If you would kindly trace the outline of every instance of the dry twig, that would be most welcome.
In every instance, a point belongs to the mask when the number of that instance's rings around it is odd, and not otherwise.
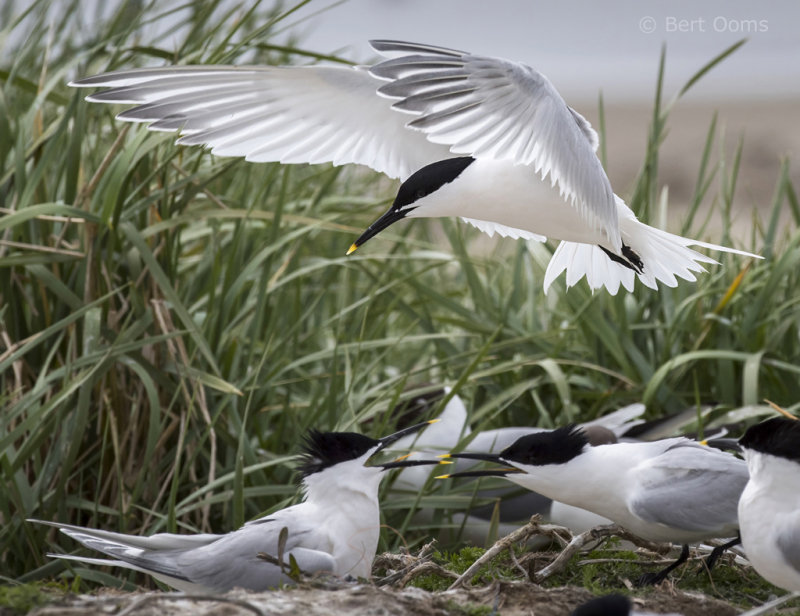
[[[533,535],[544,535],[552,537],[564,545],[566,542],[563,537],[571,537],[569,530],[561,526],[540,524],[541,516],[535,514],[527,524],[499,540],[479,558],[450,586],[448,590],[453,590],[466,585],[476,574],[479,569],[505,550],[511,550],[514,544],[525,542]]]
[[[636,545],[657,553],[665,553],[673,548],[667,544],[658,544],[643,540],[620,526],[611,524],[597,527],[575,536],[554,561],[534,574],[532,581],[536,583],[540,583],[549,577],[563,570],[573,556],[583,548],[586,544],[601,538],[616,536],[629,541]]]

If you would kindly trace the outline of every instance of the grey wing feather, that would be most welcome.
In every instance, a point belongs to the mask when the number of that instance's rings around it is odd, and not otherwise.
[[[72,536],[68,531],[85,535],[97,539],[102,539],[122,544],[128,547],[153,550],[172,549],[186,549],[207,544],[219,539],[222,535],[212,534],[201,534],[183,535],[168,533],[162,533],[146,536],[132,535],[97,529],[84,528],[79,526],[35,519],[28,519],[28,521],[61,529],[66,534]]]
[[[302,517],[289,508],[223,536],[219,541],[197,549],[185,552],[178,557],[176,562],[180,569],[192,581],[217,590],[226,590],[237,586],[252,590],[265,590],[291,581],[278,566],[259,557],[262,552],[274,558],[278,558],[278,545],[282,529],[286,527],[288,531],[283,560],[288,565],[290,555],[294,556],[301,570],[309,574],[335,571],[335,562],[331,556],[332,546],[328,537],[302,521]]]
[[[291,581],[278,566],[260,558],[258,554],[263,552],[277,558],[280,533],[284,525],[289,528],[285,549],[284,560],[288,565],[290,555],[294,556],[301,570],[308,573],[334,571],[335,563],[330,553],[332,547],[326,537],[297,521],[302,517],[296,515],[282,516],[288,509],[224,535],[171,535],[165,534],[143,537],[35,520],[30,520],[59,528],[64,533],[88,547],[116,559],[112,561],[63,555],[55,556],[95,564],[117,565],[149,573],[178,588],[187,589],[185,582],[209,591],[225,591],[235,587],[242,587],[251,590],[266,590]],[[288,523],[281,523],[284,516]]]
[[[662,442],[672,444],[660,455],[641,465],[635,476],[641,487],[629,500],[629,506],[632,512],[644,520],[690,531],[709,532],[722,528],[735,529],[738,525],[737,505],[749,477],[746,463],[730,454],[709,448],[687,439],[678,438]]]
[[[567,105],[547,78],[526,65],[501,59],[397,41],[371,41],[373,48],[386,55],[400,55],[370,67],[370,73],[389,82],[377,91],[383,95],[396,100],[394,108],[416,116],[407,125],[424,133],[431,142],[449,145],[451,152],[532,166],[543,178],[550,177],[566,200],[576,207],[586,221],[603,231],[617,250],[621,249],[617,207],[610,183],[595,152],[598,144],[597,134],[586,119]]]

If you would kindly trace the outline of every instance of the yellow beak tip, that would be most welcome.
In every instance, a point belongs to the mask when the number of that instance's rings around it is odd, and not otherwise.
[[[443,454],[441,454],[436,456],[436,457],[441,458],[447,458],[451,457],[451,454],[447,453]]]
[[[449,460],[441,460],[437,463],[441,465],[454,464],[454,462]]]
[[[446,479],[450,478],[450,475],[446,474],[444,475],[436,476],[435,479]]]
[[[428,421],[428,422],[426,423],[431,424],[437,423],[441,421],[441,419],[437,418],[437,419],[433,419]]]
[[[346,254],[347,255],[349,255],[357,250],[358,246],[357,244],[353,243],[348,250]]]

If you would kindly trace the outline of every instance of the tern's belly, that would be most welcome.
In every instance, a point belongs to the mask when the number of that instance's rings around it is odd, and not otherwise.
[[[596,244],[604,241],[605,236],[560,195],[557,187],[552,187],[549,180],[543,181],[531,167],[495,161],[475,160],[456,180],[425,198],[430,207],[424,215],[421,211],[419,216],[458,216],[488,221],[546,236],[553,239]]]

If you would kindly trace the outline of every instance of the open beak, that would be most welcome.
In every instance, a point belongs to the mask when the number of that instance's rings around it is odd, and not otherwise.
[[[699,441],[700,445],[705,445],[716,449],[736,451],[740,453],[743,451],[738,439],[730,438],[713,438]]]
[[[403,459],[377,465],[375,465],[385,470],[397,468],[404,468],[413,466],[432,465],[452,464],[452,462],[441,460],[409,460]]]
[[[522,473],[526,471],[510,466],[505,466],[500,468],[457,472],[436,477],[438,479],[470,477],[474,477],[497,476],[504,477],[509,474]],[[463,452],[465,453],[445,454],[438,457],[443,458],[455,458],[487,461],[501,464],[505,463],[498,454],[484,453],[475,453]]]
[[[350,247],[346,254],[348,255],[352,253],[359,247],[373,237],[392,224],[404,218],[413,208],[408,208],[400,210],[392,208],[385,213],[368,227],[354,243]]]
[[[379,439],[380,446],[376,452],[383,449],[406,435],[414,433],[431,424],[439,422],[441,419],[433,419],[417,424],[416,424]]]
[[[445,458],[452,458],[469,459],[487,461],[498,463],[502,463],[502,461],[498,454],[484,453],[479,453],[461,452],[463,453],[445,454],[438,457]]]
[[[479,477],[494,476],[505,477],[510,474],[525,473],[524,471],[514,467],[504,467],[499,469],[492,469],[468,471],[458,472],[437,476],[436,479],[460,478],[469,477]]]

